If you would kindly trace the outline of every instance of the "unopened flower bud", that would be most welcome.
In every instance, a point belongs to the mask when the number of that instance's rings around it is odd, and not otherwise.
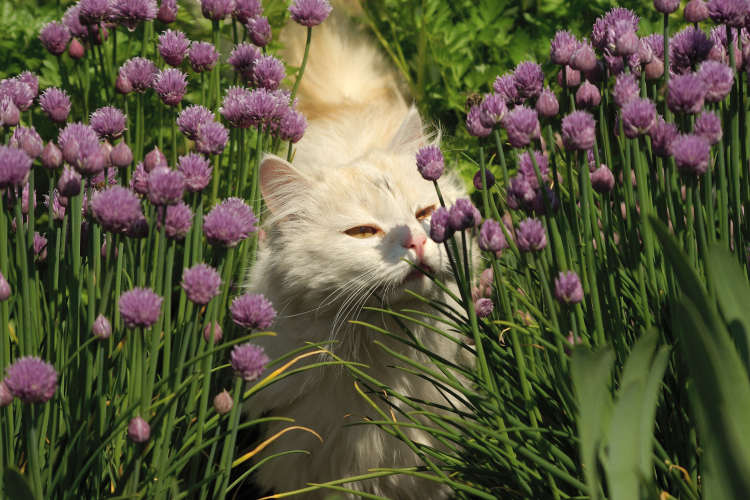
[[[575,96],[576,106],[580,108],[589,108],[597,106],[601,101],[601,95],[598,88],[586,80],[579,88]]]
[[[234,403],[232,397],[228,391],[224,390],[215,397],[213,403],[214,409],[216,413],[223,416],[227,414],[232,410]]]
[[[495,182],[495,178],[491,171],[485,168],[485,178],[488,190],[494,186]],[[473,178],[473,182],[474,186],[478,191],[482,191],[482,183],[481,170],[478,170]]]
[[[563,85],[563,71],[565,71],[566,77],[567,86],[570,88],[580,85],[581,81],[580,72],[576,70],[573,70],[570,66],[566,66],[558,72],[557,79],[558,84],[561,88]]]
[[[169,167],[166,157],[160,150],[156,145],[153,150],[147,154],[144,158],[144,167],[145,171],[149,173],[153,170],[158,167]]]
[[[585,41],[580,43],[577,49],[573,53],[570,60],[570,68],[579,71],[590,71],[596,66],[597,58],[592,46],[587,42]]]
[[[9,284],[5,277],[0,272],[0,302],[8,300],[10,297],[12,292]]]
[[[702,0],[692,0],[688,2],[683,11],[684,18],[686,22],[695,24],[707,20],[709,17],[709,12],[706,3]]]
[[[0,408],[5,408],[12,404],[14,397],[10,390],[3,380],[0,384]]]
[[[670,14],[674,12],[678,9],[680,4],[680,0],[654,0],[654,6],[657,11],[664,14]]]
[[[130,420],[127,430],[127,435],[130,440],[136,443],[143,443],[149,440],[151,431],[149,425],[142,417],[138,416]]]
[[[63,165],[63,157],[62,152],[57,145],[56,145],[51,141],[43,148],[41,156],[41,163],[43,167],[49,170],[53,170],[59,168]]]
[[[68,52],[71,59],[77,60],[83,58],[85,54],[85,49],[81,43],[75,38],[73,38],[70,43],[68,48]]]
[[[92,335],[97,338],[102,340],[107,339],[112,335],[112,329],[110,321],[104,316],[100,313],[94,322],[92,329]]]
[[[217,322],[213,322],[214,345],[216,345],[222,340],[223,336],[222,329]],[[210,344],[212,325],[212,323],[208,323],[205,327],[203,331],[203,337],[206,342]]]
[[[614,188],[614,177],[610,169],[606,165],[602,164],[596,171],[591,174],[591,182],[593,190],[599,193],[608,193]]]
[[[9,127],[17,126],[20,121],[20,110],[15,104],[10,95],[5,95],[0,102],[0,126]]]
[[[58,191],[62,197],[69,198],[80,194],[81,188],[81,176],[70,167],[65,167],[61,176],[57,184]]]
[[[115,146],[110,153],[110,162],[112,167],[120,168],[124,168],[128,166],[132,163],[133,159],[133,155],[131,150],[125,142],[121,142]]]
[[[116,78],[115,87],[115,91],[120,94],[125,95],[130,94],[133,90],[132,83],[126,78],[121,75]]]
[[[476,316],[479,318],[483,318],[488,317],[492,313],[493,309],[493,304],[491,300],[486,298],[480,298],[474,304]]]
[[[644,69],[646,79],[651,80],[659,79],[663,76],[664,72],[664,65],[662,61],[658,58],[654,57],[652,61],[647,64]]]

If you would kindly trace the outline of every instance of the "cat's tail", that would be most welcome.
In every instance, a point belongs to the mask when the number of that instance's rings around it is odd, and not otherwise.
[[[398,83],[398,76],[373,44],[360,33],[356,32],[346,21],[333,16],[312,30],[312,41],[308,58],[297,94],[300,110],[307,115],[309,122],[322,118],[332,118],[359,110],[363,111],[374,104],[398,109],[391,110],[405,114],[408,108]],[[286,47],[281,55],[289,65],[299,67],[303,59],[307,29],[290,22],[281,35]]]

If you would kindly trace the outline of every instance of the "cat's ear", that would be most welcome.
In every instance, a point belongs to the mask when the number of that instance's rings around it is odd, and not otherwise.
[[[412,152],[427,144],[427,140],[422,119],[416,107],[412,106],[388,147],[388,151],[399,151]]]
[[[262,194],[267,206],[275,216],[289,210],[288,202],[306,193],[314,182],[312,179],[302,173],[288,162],[274,155],[266,154],[262,161],[259,172],[259,179]]]

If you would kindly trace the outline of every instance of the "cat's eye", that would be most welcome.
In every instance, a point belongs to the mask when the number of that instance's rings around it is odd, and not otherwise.
[[[429,207],[428,207],[416,213],[416,216],[417,220],[423,220],[430,216],[433,213],[434,209],[434,205]]]
[[[348,235],[357,238],[368,238],[373,236],[377,234],[378,230],[370,226],[359,226],[347,230],[344,232]]]

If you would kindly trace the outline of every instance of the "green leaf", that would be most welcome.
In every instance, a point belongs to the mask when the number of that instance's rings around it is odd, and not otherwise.
[[[671,354],[670,350],[667,346],[663,346],[658,351],[651,366],[651,371],[644,392],[639,440],[639,457],[640,471],[642,480],[652,481],[653,473],[653,440],[656,414],[658,403],[658,397],[665,371],[669,363]]]
[[[598,447],[602,437],[608,433],[612,403],[609,393],[609,384],[614,358],[614,353],[610,347],[605,347],[594,354],[587,346],[579,345],[573,352],[571,360],[571,374],[579,405],[578,433],[581,440],[580,451],[584,466],[586,484],[589,489],[589,495],[592,500],[598,500],[599,485],[596,460]]]
[[[5,494],[5,498],[16,500],[36,500],[27,482],[20,473],[13,469],[7,468],[3,474],[3,478]]]

